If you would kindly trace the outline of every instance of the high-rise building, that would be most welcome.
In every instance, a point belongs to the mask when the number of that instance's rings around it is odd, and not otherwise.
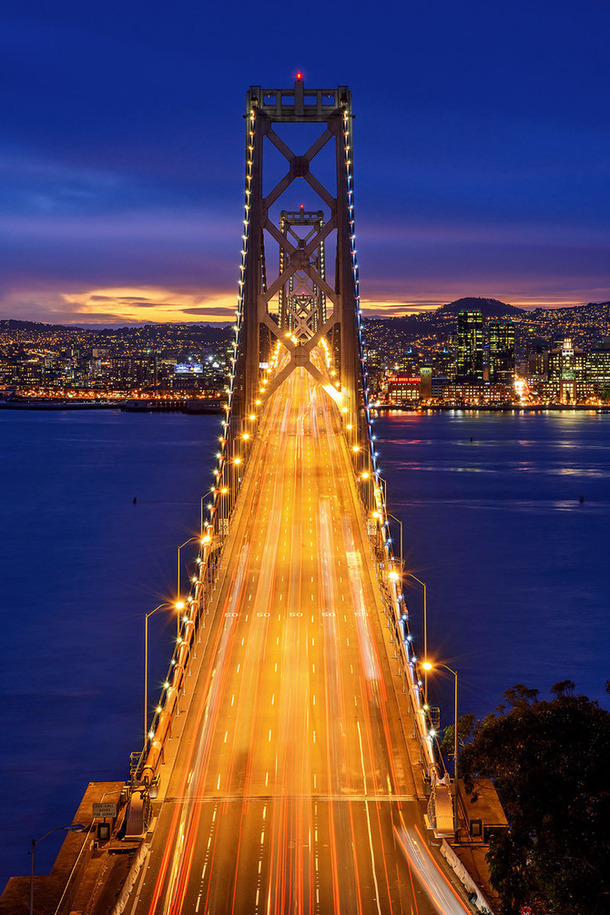
[[[546,377],[548,370],[548,352],[543,346],[537,345],[528,354],[528,375],[537,376],[540,378]]]
[[[489,327],[489,381],[493,383],[497,382],[508,383],[512,382],[515,371],[515,330],[513,322],[509,319],[502,320],[498,319],[490,322]]]
[[[483,381],[483,318],[482,311],[463,311],[458,313],[457,337],[456,379],[460,380],[477,381]]]
[[[587,380],[591,381],[597,384],[601,395],[607,397],[610,390],[610,340],[606,339],[600,344],[589,352],[585,356]]]
[[[560,391],[560,402],[568,404],[577,402],[577,383],[586,381],[586,363],[584,351],[573,347],[571,338],[565,338],[561,347],[550,351],[548,359],[548,377],[550,382],[559,381]]]
[[[561,380],[568,381],[582,381],[586,380],[587,369],[585,352],[573,346],[571,338],[565,338],[559,348],[550,350],[548,354],[548,375],[549,381]]]

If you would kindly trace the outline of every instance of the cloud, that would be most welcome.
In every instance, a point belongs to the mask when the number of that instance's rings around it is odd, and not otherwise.
[[[104,324],[121,322],[136,323],[186,322],[204,319],[208,322],[220,321],[226,323],[228,317],[233,318],[235,314],[236,296],[223,290],[184,290],[161,287],[115,287],[88,289],[73,289],[69,291],[52,291],[43,287],[36,289],[9,289],[0,295],[0,317],[40,321],[50,323],[75,324]]]
[[[214,310],[214,315],[219,315],[223,314],[234,319],[235,317],[235,305],[231,306],[225,306],[215,305]],[[186,308],[182,309],[182,314],[202,315],[209,316],[209,307],[193,307],[191,308]]]
[[[65,294],[63,298],[66,304],[72,306],[77,321],[85,316],[89,319],[96,310],[96,303],[102,299],[109,307],[114,303],[114,308],[108,307],[108,312],[121,319],[142,320],[142,311],[147,310],[146,320],[180,322],[192,320],[191,316],[204,317],[208,322],[225,321],[227,316],[235,314],[235,297],[221,292],[216,294],[195,292],[182,292],[178,290],[159,287],[140,289],[118,287],[107,289]]]

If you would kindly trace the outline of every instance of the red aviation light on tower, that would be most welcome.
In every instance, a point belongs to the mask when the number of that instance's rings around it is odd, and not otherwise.
[[[302,81],[303,80],[303,76],[302,72],[298,71],[295,76],[295,79],[298,80]]]

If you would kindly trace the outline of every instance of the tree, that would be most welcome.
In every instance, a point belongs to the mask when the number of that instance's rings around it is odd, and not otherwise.
[[[476,724],[474,714],[466,714],[459,717],[458,722],[458,756],[460,755],[463,748],[472,740]],[[445,727],[440,747],[441,751],[453,761],[454,753],[454,724]]]
[[[472,791],[475,776],[493,778],[511,828],[507,835],[490,844],[489,859],[492,883],[503,900],[504,915],[518,915],[521,906],[529,905],[537,915],[607,915],[610,911],[610,785],[607,768],[610,757],[610,714],[585,696],[573,695],[574,683],[568,680],[555,684],[550,702],[538,699],[538,691],[519,684],[503,694],[507,705],[474,726],[471,741],[462,750],[459,769],[467,791]]]

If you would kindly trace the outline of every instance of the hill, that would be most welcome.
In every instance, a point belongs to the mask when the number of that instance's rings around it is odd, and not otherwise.
[[[610,320],[610,301],[596,303],[592,302],[586,304],[574,306],[568,306],[551,309],[539,307],[529,313],[535,318],[540,318],[552,315],[566,319],[571,319],[578,318],[591,321],[598,321],[601,319]]]
[[[1,319],[0,324],[0,336],[22,341],[26,338],[30,340],[61,336],[67,340],[77,339],[80,344],[86,342],[94,346],[103,346],[121,341],[139,346],[149,345],[153,349],[157,344],[178,345],[188,342],[209,345],[229,343],[233,338],[233,326],[222,323],[189,322],[185,323],[150,323],[97,328],[90,326],[50,324],[12,319]]]
[[[58,331],[62,331],[66,332],[73,331],[81,331],[80,327],[61,325],[14,319],[0,319],[0,333],[17,332],[32,332],[40,334],[51,333]]]
[[[485,318],[498,318],[514,316],[522,316],[525,310],[492,298],[464,297],[453,302],[442,306],[437,310],[436,314],[442,315],[451,314],[455,314],[465,310],[480,310]]]

